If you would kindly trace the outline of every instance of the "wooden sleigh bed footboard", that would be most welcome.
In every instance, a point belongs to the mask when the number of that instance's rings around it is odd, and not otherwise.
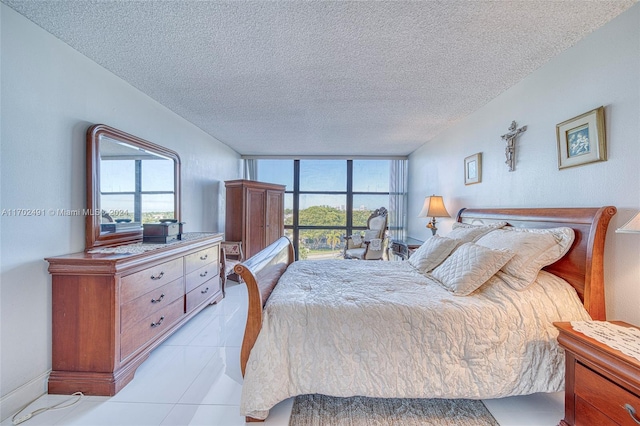
[[[244,376],[249,355],[259,333],[262,325],[263,308],[279,279],[289,265],[295,260],[293,247],[290,240],[283,236],[273,243],[246,261],[235,266],[234,270],[246,284],[248,291],[248,315],[241,351],[241,371]]]

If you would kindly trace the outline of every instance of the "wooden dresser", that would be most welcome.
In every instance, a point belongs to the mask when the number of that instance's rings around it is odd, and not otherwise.
[[[147,358],[150,352],[188,320],[205,307],[224,298],[219,275],[222,234],[200,233],[185,233],[181,241],[167,244],[131,244],[56,257],[47,258],[52,279],[52,369],[48,384],[48,392],[52,394],[70,394],[79,390],[87,395],[113,396],[132,379],[138,366]]]
[[[573,329],[570,323],[554,323],[560,332],[557,340],[565,350],[566,360],[565,407],[565,418],[560,422],[560,426],[577,426],[640,425],[640,361],[606,345]],[[625,327],[635,327],[622,322],[612,322]]]
[[[242,241],[245,258],[249,258],[279,238],[284,235],[284,196],[285,186],[281,185],[247,180],[234,180],[225,182],[226,192],[226,213],[225,236],[227,241]]]

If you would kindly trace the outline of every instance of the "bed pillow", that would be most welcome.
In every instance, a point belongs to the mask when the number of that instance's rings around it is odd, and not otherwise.
[[[474,225],[456,222],[452,225],[452,229],[447,236],[447,238],[460,240],[462,243],[471,242],[492,231],[503,227],[508,224],[505,222],[499,222],[488,225]]]
[[[481,286],[495,274],[513,257],[514,253],[507,250],[496,250],[492,249],[472,243],[464,243],[451,254],[442,264],[435,268],[431,274],[433,278],[440,282],[443,286],[454,294],[460,296],[465,296],[470,294]]]
[[[570,248],[575,236],[573,229],[566,227],[543,229],[529,229],[508,227],[501,229],[495,230],[481,237],[475,242],[479,245],[494,249],[506,249],[511,251],[515,254],[512,259],[502,267],[500,277],[506,281],[511,287],[517,290],[525,289],[534,282],[539,272],[542,268],[555,262],[563,256]]]
[[[366,241],[370,241],[374,239],[380,238],[381,231],[379,230],[365,230],[363,240]]]
[[[417,249],[410,255],[408,262],[419,271],[425,273],[429,272],[442,263],[456,247],[460,241],[435,235],[428,239]]]

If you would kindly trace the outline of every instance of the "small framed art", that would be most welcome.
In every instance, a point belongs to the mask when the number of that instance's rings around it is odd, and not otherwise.
[[[558,124],[556,127],[558,151],[558,168],[561,169],[601,161],[606,161],[607,157],[606,148],[604,107],[603,106]]]
[[[465,158],[464,163],[465,177],[464,181],[465,185],[480,183],[481,179],[482,166],[481,164],[482,156],[481,152],[476,154],[472,155]]]

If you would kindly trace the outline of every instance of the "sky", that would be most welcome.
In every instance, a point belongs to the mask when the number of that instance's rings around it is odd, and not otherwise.
[[[300,191],[339,191],[346,192],[347,174],[347,160],[300,160]],[[389,186],[390,160],[353,160],[353,192],[389,192]],[[258,160],[258,177],[259,181],[286,185],[286,191],[293,191],[293,160]],[[308,195],[301,194],[300,201],[300,208],[304,209],[314,205],[328,205],[334,207],[346,206],[346,195],[338,194],[324,195],[326,194]],[[383,206],[388,207],[388,195],[354,195],[354,208],[370,210]],[[285,197],[285,208],[292,208],[293,197],[290,195]]]

